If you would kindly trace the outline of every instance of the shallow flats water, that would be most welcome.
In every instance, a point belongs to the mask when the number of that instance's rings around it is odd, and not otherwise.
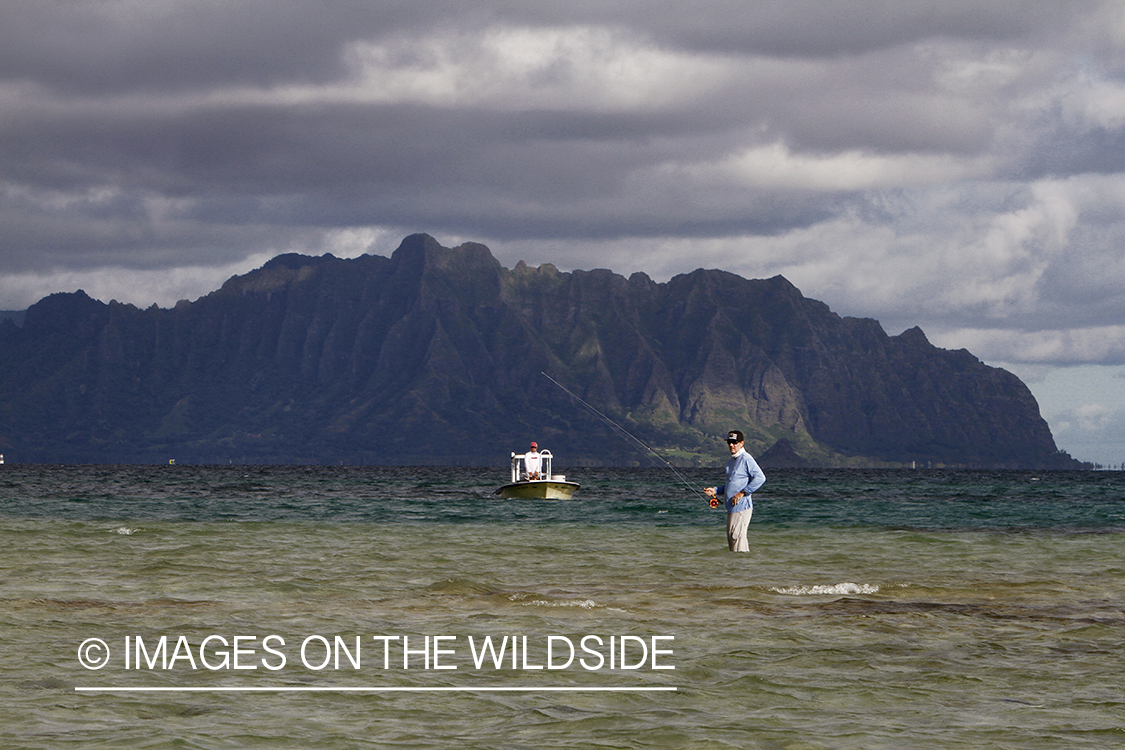
[[[583,487],[571,502],[503,501],[491,496],[503,472],[460,468],[393,469],[292,467],[62,467],[6,465],[0,472],[0,746],[25,748],[591,748],[1100,748],[1125,745],[1125,481],[1120,473],[778,471],[755,498],[751,554],[727,553],[721,516],[661,470],[571,470]],[[690,481],[714,483],[716,472],[692,470]]]

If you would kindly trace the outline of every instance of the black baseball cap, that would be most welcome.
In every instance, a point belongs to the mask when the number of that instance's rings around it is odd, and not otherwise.
[[[733,430],[728,433],[726,440],[729,443],[736,443],[744,441],[744,437],[742,432],[737,430]]]

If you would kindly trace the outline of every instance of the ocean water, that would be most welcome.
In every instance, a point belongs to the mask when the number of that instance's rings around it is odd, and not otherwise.
[[[1125,748],[1125,474],[1114,472],[773,471],[756,497],[749,555],[726,552],[722,518],[667,470],[579,469],[567,473],[583,486],[572,501],[509,501],[493,497],[507,469],[6,465],[0,473],[0,748],[795,748]],[[689,470],[688,482],[714,484],[722,471]]]

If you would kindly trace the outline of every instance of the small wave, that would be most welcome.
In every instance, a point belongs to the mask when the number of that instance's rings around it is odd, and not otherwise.
[[[124,527],[120,527],[114,530],[114,532],[120,535],[131,535],[137,533],[141,529]]]
[[[16,687],[21,690],[68,690],[73,689],[73,685],[58,679],[49,677],[40,679],[27,680],[17,683]]]
[[[584,609],[593,609],[597,606],[595,602],[589,599],[581,600],[555,600],[533,599],[525,600],[521,601],[521,595],[514,595],[508,598],[512,601],[516,601],[525,606],[562,607],[576,607]]]
[[[425,591],[449,595],[481,595],[485,596],[497,593],[494,587],[474,580],[462,578],[446,578],[423,587]]]
[[[769,590],[780,594],[796,596],[815,595],[839,595],[876,594],[881,588],[877,585],[845,582],[832,585],[819,585],[778,588],[774,587]]]

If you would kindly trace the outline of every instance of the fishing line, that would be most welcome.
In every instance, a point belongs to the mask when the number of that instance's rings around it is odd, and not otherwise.
[[[656,458],[667,468],[692,492],[706,496],[702,489],[687,479],[667,460],[648,445],[596,408],[568,389],[545,372],[540,373],[605,423],[622,435],[630,439]]]

